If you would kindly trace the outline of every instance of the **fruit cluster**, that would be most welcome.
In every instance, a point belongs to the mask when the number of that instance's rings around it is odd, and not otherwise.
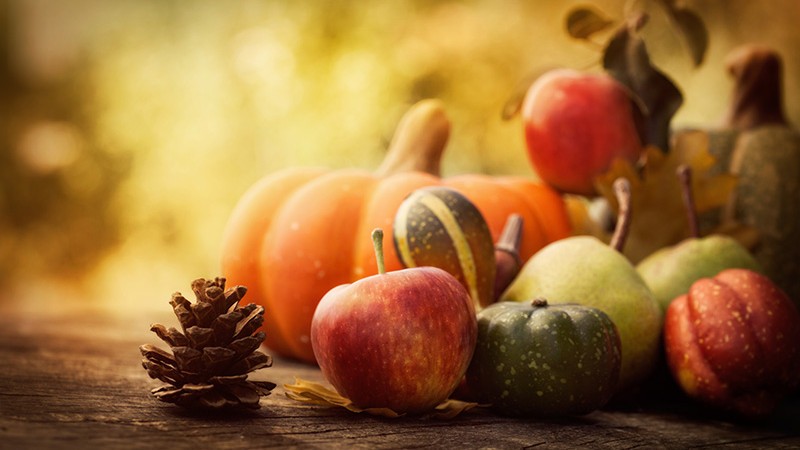
[[[316,363],[334,388],[360,408],[388,408],[398,413],[426,413],[453,395],[490,405],[501,414],[527,416],[581,415],[605,406],[614,397],[633,390],[652,377],[664,355],[673,379],[689,397],[751,418],[767,415],[800,385],[800,315],[796,291],[789,292],[797,278],[796,252],[789,268],[774,263],[775,245],[796,248],[800,236],[763,232],[770,252],[755,253],[732,237],[715,234],[701,238],[691,168],[681,164],[677,175],[691,236],[635,262],[623,253],[629,228],[641,212],[632,210],[632,181],[622,177],[613,182],[616,217],[610,243],[578,226],[575,198],[597,198],[599,179],[616,165],[646,166],[649,146],[669,151],[663,131],[679,102],[665,77],[650,66],[640,42],[624,32],[618,36],[639,59],[636,67],[618,63],[611,44],[604,60],[607,73],[596,74],[560,69],[544,74],[529,88],[521,107],[527,150],[538,180],[473,174],[441,179],[438,165],[451,129],[441,101],[425,100],[414,106],[400,124],[383,166],[374,174],[357,171],[290,170],[269,176],[246,194],[233,214],[223,242],[223,272],[229,280],[250,286],[251,295],[267,309],[268,346],[283,356]],[[742,213],[753,227],[775,225],[754,212],[766,204],[797,205],[799,188],[783,189],[779,201],[740,190],[757,182],[749,180],[741,152],[723,171],[738,167],[742,183],[728,210]],[[648,80],[660,90],[655,100],[635,90],[637,80]],[[391,230],[392,246],[383,247],[383,229]],[[365,236],[374,229],[372,246]]]

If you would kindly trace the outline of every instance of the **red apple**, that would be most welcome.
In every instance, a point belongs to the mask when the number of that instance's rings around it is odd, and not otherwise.
[[[711,278],[702,279],[694,283],[687,294],[677,297],[667,309],[664,332],[667,360],[674,378],[689,396],[721,408],[754,417],[769,414],[783,398],[800,385],[800,314],[792,301],[766,277],[747,269],[728,269]]]
[[[320,301],[313,316],[311,327],[311,342],[314,354],[324,376],[339,393],[360,407],[387,407],[399,413],[418,413],[430,410],[450,396],[464,376],[476,345],[477,333],[476,312],[469,293],[456,278],[444,270],[432,267],[411,268],[386,273],[382,267],[381,243],[376,243],[380,273],[330,290]],[[379,241],[383,238],[380,232],[374,239]]]
[[[527,91],[522,108],[528,154],[534,169],[542,180],[564,192],[590,196],[595,194],[594,178],[607,170],[614,159],[620,157],[635,163],[642,151],[642,144],[637,128],[631,99],[625,88],[608,74],[590,74],[568,69],[556,69],[543,74]]]

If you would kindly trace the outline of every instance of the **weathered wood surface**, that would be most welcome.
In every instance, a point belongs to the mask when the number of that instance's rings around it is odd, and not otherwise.
[[[273,367],[257,372],[256,378],[279,383],[272,395],[263,399],[260,411],[236,413],[204,413],[188,411],[153,399],[148,391],[160,383],[147,377],[140,365],[139,343],[161,343],[148,330],[151,321],[174,325],[174,318],[91,311],[30,314],[8,306],[0,311],[0,448],[16,449],[59,448],[243,448],[297,447],[390,448],[576,448],[682,448],[712,446],[748,448],[800,448],[800,400],[790,401],[775,418],[760,424],[739,423],[707,412],[677,395],[657,400],[647,397],[578,418],[545,421],[503,418],[483,409],[472,410],[451,421],[413,418],[387,419],[297,403],[285,397],[282,384],[293,382],[295,376],[322,382],[320,371],[313,367],[277,359]]]

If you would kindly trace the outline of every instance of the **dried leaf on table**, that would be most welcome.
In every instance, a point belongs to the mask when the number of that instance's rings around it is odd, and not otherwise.
[[[688,223],[676,170],[682,164],[690,165],[693,173],[692,187],[698,213],[702,213],[724,205],[735,187],[736,177],[728,173],[713,175],[708,174],[715,162],[715,158],[709,153],[708,135],[701,131],[692,131],[678,134],[674,137],[670,151],[666,154],[653,147],[646,148],[646,160],[640,171],[625,160],[616,160],[607,172],[596,179],[596,188],[616,210],[616,201],[612,187],[614,180],[622,176],[630,179],[632,196],[631,200],[632,218],[630,231],[624,249],[625,255],[635,263],[659,248],[677,243],[688,236]]]
[[[365,413],[382,417],[395,418],[403,415],[396,412],[389,408],[360,408],[331,388],[318,383],[296,378],[294,384],[288,384],[284,385],[286,396],[292,400],[324,406],[333,407],[341,407],[356,413]],[[479,404],[449,399],[434,407],[433,411],[423,415],[424,418],[451,419],[468,410],[473,408]]]

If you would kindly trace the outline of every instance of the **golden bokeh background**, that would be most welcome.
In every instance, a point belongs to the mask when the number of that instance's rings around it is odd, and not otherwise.
[[[220,238],[228,215],[241,194],[262,175],[294,165],[377,168],[401,114],[415,101],[431,96],[444,100],[453,123],[453,134],[442,164],[444,175],[471,172],[535,176],[526,160],[520,119],[502,120],[503,105],[530,76],[557,65],[595,71],[607,32],[596,37],[594,44],[570,39],[563,26],[567,12],[577,6],[591,4],[618,22],[632,9],[647,11],[652,18],[643,32],[653,61],[682,88],[686,101],[673,122],[677,126],[715,127],[724,112],[732,85],[722,64],[729,50],[753,41],[777,48],[786,58],[786,104],[789,120],[800,124],[800,35],[796,26],[800,2],[793,0],[685,1],[703,18],[711,34],[705,63],[695,68],[658,0],[620,1],[487,0],[360,2],[246,0],[237,2],[156,0],[0,0],[0,301],[56,306],[77,302],[162,307],[174,290],[188,290],[191,278],[217,275]]]

